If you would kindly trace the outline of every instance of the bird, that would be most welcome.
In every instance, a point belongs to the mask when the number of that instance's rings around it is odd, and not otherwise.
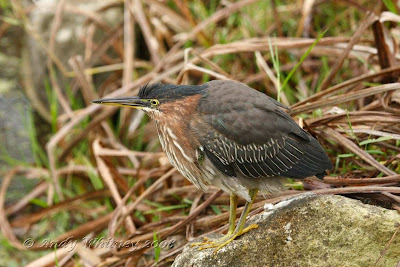
[[[161,145],[172,165],[185,177],[197,187],[205,192],[211,184],[230,194],[229,222],[228,231],[222,238],[214,239],[205,238],[203,242],[192,243],[202,249],[214,248],[216,252],[239,236],[258,227],[255,223],[245,227],[246,219],[258,192],[275,193],[283,188],[283,178],[301,179],[312,176],[322,179],[332,167],[331,161],[317,140],[298,125],[288,113],[289,108],[271,97],[242,83],[231,80],[213,80],[201,85],[179,85],[158,83],[148,84],[141,87],[137,96],[131,97],[100,99],[92,102],[98,104],[120,106],[141,109],[155,121]],[[235,227],[238,196],[246,200],[243,211]]]

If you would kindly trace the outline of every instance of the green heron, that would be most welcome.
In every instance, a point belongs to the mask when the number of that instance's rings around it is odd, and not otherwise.
[[[287,107],[270,97],[239,82],[216,80],[200,85],[176,85],[159,83],[146,85],[141,88],[137,97],[97,100],[92,103],[123,106],[141,109],[156,121],[159,137],[162,147],[172,164],[188,179],[200,189],[206,190],[208,185],[215,185],[230,194],[230,215],[228,233],[218,240],[207,240],[193,245],[199,245],[201,249],[215,247],[216,251],[250,229],[257,228],[254,224],[245,228],[245,221],[258,191],[272,193],[282,188],[282,177],[300,179],[311,176],[324,177],[325,171],[331,169],[332,165],[328,157],[316,139],[305,131],[284,111]],[[238,195],[247,201],[236,227],[235,223]]]

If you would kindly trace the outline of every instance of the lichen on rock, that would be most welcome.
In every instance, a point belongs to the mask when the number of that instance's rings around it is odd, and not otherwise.
[[[257,223],[260,227],[238,238],[214,254],[214,249],[199,250],[195,247],[186,246],[181,254],[176,259],[173,266],[308,266],[374,266],[398,227],[400,222],[400,214],[396,211],[365,204],[359,201],[341,196],[305,194],[257,215],[248,220],[248,223]],[[392,240],[386,252],[379,261],[379,266],[396,266],[400,261],[400,232]]]

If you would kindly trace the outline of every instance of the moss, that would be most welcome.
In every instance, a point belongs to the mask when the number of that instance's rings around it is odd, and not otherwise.
[[[381,252],[396,230],[396,223],[400,222],[400,215],[395,211],[364,204],[358,201],[339,196],[325,196],[307,195],[291,202],[287,205],[278,209],[254,216],[250,221],[259,223],[259,228],[237,239],[214,255],[212,249],[200,251],[195,248],[186,247],[183,252],[176,260],[173,266],[312,266],[373,266],[380,256]],[[394,238],[389,248],[381,261],[382,266],[395,266],[400,259],[400,236]]]

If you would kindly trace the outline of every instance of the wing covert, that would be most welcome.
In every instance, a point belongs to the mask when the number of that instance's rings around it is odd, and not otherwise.
[[[211,81],[215,85],[202,97],[208,101],[200,101],[198,108],[205,129],[196,129],[200,134],[200,144],[207,152],[213,155],[210,159],[219,170],[226,173],[225,166],[230,166],[235,172],[240,171],[243,175],[256,178],[278,176],[293,178],[302,178],[315,175],[321,177],[327,169],[332,167],[331,162],[317,140],[306,132],[283,110],[284,106],[266,95],[237,82],[217,81]],[[232,93],[226,94],[227,86]]]
[[[280,176],[297,179],[315,175],[323,174],[325,170],[331,167],[330,162],[327,158],[324,151],[320,148],[319,144],[314,138],[307,144],[305,141],[294,135],[289,135],[280,139],[271,139],[268,143],[261,145],[252,144],[244,145],[239,145],[216,132],[212,132],[205,138],[201,140],[203,146],[214,165],[221,171],[227,174],[227,168],[232,176],[232,169],[239,170],[243,175],[255,178]],[[211,159],[209,154],[213,154]]]

